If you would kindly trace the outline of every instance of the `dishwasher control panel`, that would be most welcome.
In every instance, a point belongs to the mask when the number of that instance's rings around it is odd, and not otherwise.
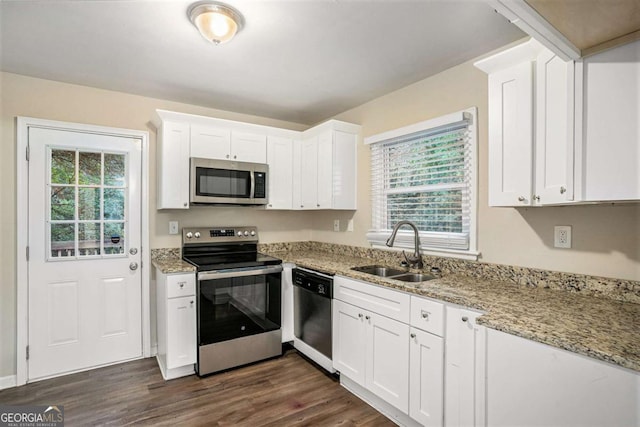
[[[333,277],[323,274],[297,268],[295,268],[292,275],[294,285],[307,290],[315,294],[329,298],[333,298]]]

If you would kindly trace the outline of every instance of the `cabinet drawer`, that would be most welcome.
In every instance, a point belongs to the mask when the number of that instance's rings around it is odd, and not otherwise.
[[[405,323],[409,323],[410,295],[390,289],[338,276],[334,278],[334,298],[338,299],[356,306],[370,311]]]
[[[444,333],[444,307],[441,303],[424,298],[415,296],[411,296],[410,321],[410,325],[417,328],[442,337]]]
[[[195,274],[179,274],[175,275],[167,275],[167,298],[181,297],[195,295]]]

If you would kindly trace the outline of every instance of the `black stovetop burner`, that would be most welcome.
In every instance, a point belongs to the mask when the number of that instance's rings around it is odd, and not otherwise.
[[[231,269],[256,267],[282,264],[281,259],[262,254],[257,251],[257,229],[253,227],[218,227],[216,228],[195,228],[183,229],[183,259],[195,266],[198,272]]]

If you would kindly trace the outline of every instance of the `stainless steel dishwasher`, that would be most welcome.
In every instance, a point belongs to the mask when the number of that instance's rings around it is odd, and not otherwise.
[[[332,309],[333,287],[333,276],[315,271],[302,268],[295,268],[292,274],[294,289],[294,347],[300,352],[331,373],[335,372],[332,363]]]

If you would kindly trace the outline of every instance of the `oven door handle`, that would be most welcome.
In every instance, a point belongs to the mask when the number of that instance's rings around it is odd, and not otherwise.
[[[235,269],[215,271],[199,272],[198,275],[198,281],[213,280],[229,278],[252,276],[272,274],[283,272],[283,267],[280,265],[263,268],[251,269]]]

